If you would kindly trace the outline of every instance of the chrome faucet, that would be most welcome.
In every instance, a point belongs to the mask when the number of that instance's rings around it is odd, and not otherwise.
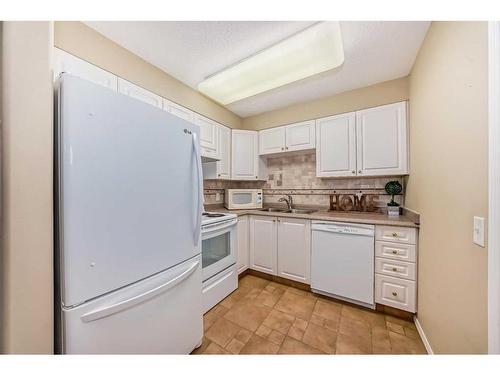
[[[288,209],[288,211],[291,211],[293,206],[293,199],[291,195],[287,195],[282,197],[277,201],[280,202],[286,202]]]

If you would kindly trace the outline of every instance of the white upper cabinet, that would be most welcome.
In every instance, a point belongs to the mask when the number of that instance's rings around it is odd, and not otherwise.
[[[316,120],[316,132],[317,136],[316,147],[316,165],[318,177],[331,177],[356,176],[356,127],[355,122],[356,118],[354,112],[340,115],[328,117]]]
[[[118,82],[118,78],[117,76],[64,51],[54,47],[54,55],[53,66],[54,80],[56,80],[59,75],[64,72],[84,79],[109,88],[117,92]]]
[[[259,131],[259,154],[262,155],[284,152],[286,147],[285,138],[285,127],[277,127]]]
[[[285,127],[286,133],[286,142],[285,151],[297,151],[302,150],[313,149],[316,147],[315,134],[315,122],[316,121],[312,120],[289,125]]]
[[[218,149],[218,123],[198,114],[194,114],[194,123],[200,127],[200,139],[201,153],[203,157],[215,160],[220,160],[220,153]]]
[[[194,122],[194,112],[193,112],[186,108],[167,99],[163,99],[163,109],[168,112],[178,117],[191,122]]]
[[[402,102],[373,108],[356,112],[357,154],[357,175],[362,176],[397,175],[408,174],[407,126],[406,102]]]
[[[151,92],[124,79],[118,78],[118,90],[119,92],[152,105],[158,108],[163,109],[163,98]]]
[[[264,155],[281,153],[291,151],[295,151],[306,150],[315,148],[315,120],[288,125],[259,131],[259,154]]]
[[[258,143],[258,136],[257,131],[241,130],[232,129],[231,146],[231,179],[236,180],[257,180],[259,177],[259,166]]]
[[[203,173],[204,179],[218,179],[229,180],[231,177],[231,172],[230,168],[231,162],[231,129],[228,128],[222,125],[218,125],[218,149],[219,147],[220,161],[208,162],[203,163]]]
[[[230,179],[231,175],[231,171],[230,167],[231,161],[231,129],[221,125],[219,125],[218,133],[219,135],[219,147],[220,161],[216,161],[217,167],[217,178],[222,179]]]

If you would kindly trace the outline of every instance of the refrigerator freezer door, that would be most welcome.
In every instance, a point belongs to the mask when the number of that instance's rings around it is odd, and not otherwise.
[[[196,235],[201,203],[197,153],[193,140],[200,131],[197,126],[145,103],[64,73],[60,79],[59,97],[58,148],[58,186],[59,192],[58,211],[61,281],[63,306],[72,306],[128,285],[179,264],[200,253],[200,245]]]
[[[201,342],[203,333],[201,283],[201,260],[199,255],[188,261],[159,274],[71,309],[63,309],[62,316],[64,324],[63,352],[67,354],[188,354]]]

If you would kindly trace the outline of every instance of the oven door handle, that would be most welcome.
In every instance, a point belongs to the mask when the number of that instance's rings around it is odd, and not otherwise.
[[[236,224],[238,220],[236,218],[222,225],[220,225],[216,223],[208,225],[202,228],[203,235],[204,234],[206,234],[224,229],[232,226]]]

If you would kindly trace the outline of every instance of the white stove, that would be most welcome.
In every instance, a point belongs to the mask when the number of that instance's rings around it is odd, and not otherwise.
[[[207,225],[219,222],[233,219],[237,218],[237,215],[232,213],[227,213],[207,212],[203,212],[202,217],[202,228]]]
[[[203,293],[203,302],[204,312],[209,310],[237,288],[238,279],[236,262],[237,246],[237,224],[238,220],[236,214],[226,213],[204,212],[202,218],[201,232],[202,242],[202,263]]]

